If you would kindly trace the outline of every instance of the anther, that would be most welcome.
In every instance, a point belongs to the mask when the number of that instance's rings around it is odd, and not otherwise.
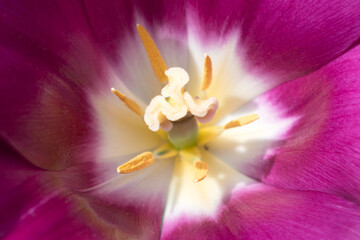
[[[141,39],[147,54],[150,61],[153,69],[159,81],[163,83],[164,82],[168,80],[167,76],[165,74],[166,69],[167,71],[167,67],[156,45],[150,35],[145,29],[144,27],[139,24],[137,24],[137,30],[139,35]]]
[[[134,158],[127,162],[119,166],[118,165],[117,171],[119,174],[123,174],[130,173],[140,170],[152,164],[154,160],[154,157],[152,153],[150,152],[145,152],[141,154],[140,154]]]
[[[111,90],[126,106],[135,113],[140,116],[143,117],[143,113],[139,105],[134,101],[128,98],[123,94],[117,90],[113,88],[111,88]]]
[[[208,164],[202,161],[197,160],[193,162],[193,165],[195,169],[195,176],[193,180],[194,183],[197,183],[204,179],[207,176],[208,172]]]
[[[204,72],[203,79],[202,83],[201,88],[202,91],[206,91],[209,87],[211,83],[212,79],[212,62],[209,56],[207,55],[205,55],[204,66]]]
[[[260,118],[258,114],[252,114],[250,115],[244,116],[232,121],[231,121],[224,126],[224,129],[228,129],[232,128],[246,125]]]

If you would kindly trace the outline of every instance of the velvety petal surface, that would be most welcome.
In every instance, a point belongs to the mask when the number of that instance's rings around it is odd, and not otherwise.
[[[345,239],[354,240],[359,238],[360,234],[360,212],[359,206],[354,203],[339,197],[325,193],[306,191],[282,190],[260,184],[256,184],[234,190],[232,193],[224,202],[213,217],[202,216],[194,218],[184,215],[171,222],[164,222],[162,230],[162,239],[280,239],[278,240],[287,239]]]
[[[359,126],[360,116],[359,100],[360,92],[360,47],[358,46],[346,54],[314,73],[287,83],[267,93],[264,97],[267,101],[283,110],[283,118],[297,117],[296,123],[287,134],[286,140],[282,146],[276,150],[271,159],[273,163],[271,170],[262,178],[264,182],[285,188],[325,191],[340,194],[351,199],[360,200],[360,180],[359,173],[360,169],[359,154],[360,130]]]
[[[223,40],[233,33],[239,34],[238,54],[243,56],[244,60],[251,71],[269,78],[277,83],[303,75],[313,71],[324,65],[340,55],[358,41],[360,36],[360,3],[356,1],[323,0],[317,1],[293,1],[289,0],[276,2],[269,0],[245,1],[213,1],[202,0],[198,1],[188,1],[187,10],[189,20],[188,25],[193,27],[201,38],[203,43],[210,45],[214,42],[218,42]]]
[[[358,106],[359,102],[360,50],[358,46],[319,70],[305,77],[296,79],[280,86],[255,99],[233,114],[232,117],[250,113],[257,113],[261,115],[259,120],[246,126],[226,132],[218,139],[208,145],[209,150],[218,157],[243,173],[251,177],[282,188],[304,190],[313,190],[334,193],[358,201],[360,196],[359,185],[360,179],[358,174],[360,166],[358,160],[360,131],[358,124],[360,115]]]
[[[94,166],[91,161],[82,165],[76,165],[60,172],[45,171],[31,165],[18,154],[11,150],[6,145],[2,144],[1,159],[1,167],[4,172],[0,177],[0,191],[6,194],[0,199],[0,207],[2,214],[0,218],[0,229],[1,237],[5,239],[77,239],[81,238],[90,239],[158,239],[160,234],[160,226],[165,202],[167,187],[172,169],[171,162],[157,162],[141,173],[125,177],[119,177],[116,172],[116,166],[109,166],[105,165]],[[110,168],[114,173],[108,172]],[[106,180],[103,176],[110,177]]]
[[[89,239],[98,239],[106,236],[106,230],[110,236],[115,233],[122,235],[116,228],[100,220],[89,206],[85,200],[73,194],[64,188],[59,180],[59,174],[55,172],[44,171],[30,164],[18,154],[10,149],[5,144],[1,144],[1,167],[4,172],[0,177],[1,179],[0,183],[2,195],[0,202],[1,213],[0,222],[0,231],[2,239],[76,239],[81,237]]]
[[[308,1],[282,1],[277,3],[262,0],[252,1],[208,1],[204,0],[192,1],[158,1],[114,2],[109,0],[101,2],[90,0],[85,2],[89,18],[95,33],[105,50],[112,59],[119,59],[119,55],[112,50],[121,48],[123,36],[128,31],[135,31],[131,26],[136,24],[140,19],[148,23],[150,29],[155,29],[160,26],[165,28],[168,33],[183,36],[191,29],[200,38],[202,43],[211,45],[223,41],[235,33],[240,37],[238,45],[251,69],[259,73],[276,76],[279,81],[306,74],[324,65],[341,54],[354,44],[360,38],[360,4],[356,1],[322,0],[309,3]],[[160,39],[169,38],[169,34],[159,34]]]
[[[77,161],[90,153],[93,147],[87,139],[95,139],[95,135],[91,130],[91,107],[87,100],[87,94],[84,89],[94,89],[95,83],[104,78],[104,60],[96,49],[81,5],[77,2],[51,2],[39,1],[35,4],[31,1],[2,1],[0,5],[1,18],[0,35],[0,51],[2,56],[0,65],[1,85],[2,90],[0,94],[1,101],[0,112],[3,117],[0,122],[1,135],[24,156],[34,164],[42,168],[55,169],[63,169],[72,162]]]

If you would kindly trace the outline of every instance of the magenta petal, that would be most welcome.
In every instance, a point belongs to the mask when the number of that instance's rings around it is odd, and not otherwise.
[[[97,140],[91,128],[91,107],[88,102],[86,90],[93,89],[107,79],[104,76],[104,61],[96,47],[82,5],[76,2],[68,3],[61,1],[57,4],[44,1],[35,3],[31,1],[6,2],[2,1],[0,9],[1,18],[0,31],[0,52],[2,57],[0,61],[1,93],[0,115],[4,116],[0,121],[1,136],[5,139],[30,161],[40,167],[50,169],[62,169],[88,155],[93,147],[87,139]]]
[[[360,232],[360,207],[353,203],[344,199],[329,194],[309,191],[302,191],[282,190],[259,184],[257,185],[250,185],[246,189],[242,188],[234,192],[224,205],[220,208],[216,217],[212,218],[200,217],[197,219],[190,219],[185,216],[173,222],[164,222],[163,229],[162,239],[191,239],[214,239],[275,239],[279,240],[286,239],[324,239],[331,240],[342,239],[353,240],[358,239]]]
[[[119,64],[121,55],[115,50],[117,49],[128,48],[124,44],[124,39],[130,35],[133,35],[136,30],[136,24],[141,24],[146,26],[148,31],[151,33],[154,28],[160,28],[165,26],[163,25],[169,25],[172,27],[168,31],[181,35],[186,33],[186,20],[185,3],[182,1],[165,1],[159,0],[147,1],[143,0],[139,1],[120,1],[106,0],[102,1],[88,0],[85,4],[89,20],[100,45],[113,64]],[[170,39],[170,41],[174,41],[174,39]]]
[[[19,155],[8,148],[4,143],[1,147],[1,159],[0,166],[3,172],[0,176],[0,191],[4,193],[0,199],[0,229],[1,237],[8,239],[132,239],[158,239],[160,235],[160,227],[166,195],[168,179],[172,170],[171,162],[159,165],[169,171],[151,166],[141,174],[120,178],[116,172],[116,167],[108,169],[109,166],[96,167],[90,163],[69,168],[65,171],[59,172],[44,171],[31,165]],[[111,169],[113,174],[107,172],[107,176],[114,177],[114,181],[98,182],[105,179],[99,175]],[[154,172],[157,180],[149,179]],[[158,177],[158,171],[162,170],[162,176]]]
[[[360,163],[359,159],[360,147],[360,99],[360,45],[326,66],[310,75],[284,84],[264,95],[264,99],[273,104],[284,113],[283,118],[293,117],[298,119],[292,129],[288,132],[283,146],[276,150],[272,158],[273,165],[268,174],[263,176],[263,182],[283,188],[324,191],[343,195],[348,198],[360,200]]]
[[[158,239],[160,235],[161,220],[164,212],[166,197],[173,169],[173,162],[168,159],[162,160],[156,159],[152,165],[140,171],[129,174],[117,175],[116,167],[130,159],[132,155],[116,158],[116,161],[102,161],[95,165],[92,161],[88,164],[80,165],[67,169],[63,174],[65,182],[67,188],[71,189],[79,196],[85,199],[98,218],[114,226],[123,233],[133,238],[152,239]]]
[[[105,224],[95,218],[96,217],[85,201],[63,188],[59,182],[58,174],[53,172],[46,172],[31,165],[19,155],[2,144],[1,147],[1,160],[0,164],[3,172],[0,176],[0,190],[3,194],[0,200],[0,227],[1,237],[7,239],[77,239],[81,238],[90,239],[103,238],[105,230],[116,232],[115,228]]]
[[[85,152],[88,154],[92,152],[91,141],[86,144],[86,139],[91,139],[96,140],[90,128],[91,118],[85,92],[81,89],[80,85],[62,78],[45,66],[32,62],[32,57],[25,57],[13,50],[2,49],[0,46],[0,52],[6,59],[0,67],[0,77],[5,80],[0,83],[2,90],[0,94],[1,103],[0,108],[0,114],[5,117],[0,119],[1,136],[14,146],[21,154],[34,164],[40,167],[50,169],[62,169],[68,166],[73,162],[82,158]]]
[[[252,71],[274,77],[274,81],[280,82],[285,79],[291,79],[308,73],[324,65],[338,56],[349,48],[358,40],[360,31],[360,5],[358,1],[347,0],[343,1],[333,0],[323,0],[314,2],[289,0],[283,1],[260,0],[254,1],[213,1],[201,0],[189,2],[188,12],[192,12],[195,19],[191,24],[197,24],[196,28],[204,42],[219,41],[228,34],[235,32],[240,34],[239,50],[246,53],[244,59]]]

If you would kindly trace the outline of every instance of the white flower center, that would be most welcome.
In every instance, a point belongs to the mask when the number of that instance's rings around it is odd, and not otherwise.
[[[225,130],[245,125],[250,123],[258,119],[259,115],[253,114],[239,118],[230,122],[223,126],[202,126],[198,127],[198,122],[205,123],[212,119],[218,107],[218,101],[215,97],[206,98],[206,91],[210,87],[212,79],[212,63],[209,56],[205,54],[204,69],[204,75],[201,87],[201,97],[197,97],[193,98],[185,89],[185,85],[189,82],[189,75],[184,69],[177,67],[168,69],[151,37],[140,24],[137,28],[154,71],[160,82],[167,83],[161,90],[161,95],[157,95],[151,100],[144,113],[138,104],[120,92],[113,88],[111,90],[128,108],[138,115],[143,118],[149,129],[157,133],[167,141],[152,152],[145,152],[136,156],[132,159],[117,168],[118,173],[123,174],[138,171],[152,164],[155,159],[172,158],[180,159],[183,161],[191,162],[194,168],[194,183],[201,181],[207,176],[208,170],[208,165],[202,157],[198,148],[203,146],[217,137]]]

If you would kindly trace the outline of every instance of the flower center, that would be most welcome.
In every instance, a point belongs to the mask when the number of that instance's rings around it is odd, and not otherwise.
[[[118,173],[124,174],[140,170],[152,164],[155,159],[172,158],[179,158],[184,161],[189,161],[193,164],[194,170],[194,183],[201,181],[207,176],[209,166],[202,157],[198,148],[203,146],[217,137],[225,130],[245,125],[259,119],[258,115],[254,114],[243,117],[230,122],[223,126],[199,127],[198,122],[203,123],[207,123],[213,118],[218,107],[218,103],[217,99],[213,97],[207,98],[206,90],[210,87],[212,79],[212,63],[210,57],[205,54],[204,69],[204,74],[201,87],[200,97],[193,98],[190,93],[186,91],[185,86],[189,81],[189,76],[184,69],[177,67],[168,69],[154,42],[148,33],[141,25],[137,25],[137,29],[156,76],[160,82],[167,84],[161,89],[161,94],[154,97],[143,112],[138,104],[113,88],[111,90],[127,107],[135,113],[143,118],[150,130],[157,133],[167,141],[152,152],[146,152],[142,153],[117,168]]]

